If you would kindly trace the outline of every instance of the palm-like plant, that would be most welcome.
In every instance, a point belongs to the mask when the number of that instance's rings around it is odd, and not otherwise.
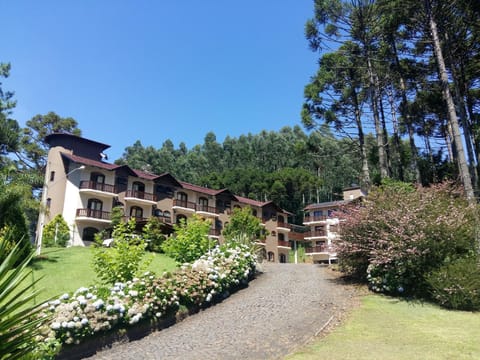
[[[30,305],[31,300],[38,294],[38,290],[34,290],[34,286],[41,279],[38,279],[25,285],[21,283],[31,274],[32,270],[25,269],[35,254],[30,250],[28,256],[24,256],[26,250],[20,241],[9,252],[7,248],[8,241],[5,240],[5,236],[0,236],[0,254],[8,253],[4,259],[0,264],[0,359],[19,359],[23,358],[34,350],[35,346],[35,338],[39,333],[40,324],[45,320],[40,314],[41,310],[40,306],[34,306]]]

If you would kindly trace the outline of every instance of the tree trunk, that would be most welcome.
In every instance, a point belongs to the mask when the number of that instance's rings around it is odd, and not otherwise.
[[[475,203],[475,199],[470,175],[466,160],[457,116],[453,99],[449,87],[448,76],[440,44],[436,23],[431,12],[431,5],[429,0],[425,0],[426,10],[433,43],[434,51],[437,62],[442,89],[443,96],[447,104],[447,111],[453,134],[453,139],[456,147],[458,160],[457,161],[459,172],[464,188],[467,199],[471,203]]]
[[[367,52],[366,56],[368,71],[370,86],[370,97],[375,127],[379,159],[380,175],[382,179],[388,178],[388,170],[387,159],[385,151],[384,137],[381,122],[379,117],[378,102],[378,95],[376,90],[374,73],[369,54]]]
[[[390,41],[394,54],[395,58],[395,62],[399,76],[401,94],[402,98],[402,104],[400,110],[402,114],[405,118],[405,124],[408,132],[410,149],[412,156],[412,163],[415,173],[416,183],[420,185],[422,184],[422,180],[420,170],[418,164],[418,152],[417,148],[415,144],[414,134],[414,130],[412,124],[413,121],[408,108],[408,101],[406,93],[406,85],[398,56],[396,44],[394,39],[391,39]]]
[[[357,127],[360,153],[362,164],[362,173],[361,188],[367,192],[368,192],[371,186],[371,182],[369,173],[369,169],[368,160],[365,144],[363,128],[361,120],[360,109],[358,101],[358,96],[354,88],[353,91],[353,99],[355,111],[355,119]]]

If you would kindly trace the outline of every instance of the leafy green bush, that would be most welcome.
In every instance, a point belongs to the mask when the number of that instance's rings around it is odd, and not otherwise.
[[[81,288],[72,294],[65,294],[50,303],[43,310],[53,317],[43,324],[41,338],[35,344],[63,344],[77,344],[86,338],[95,336],[118,327],[131,326],[145,320],[152,322],[173,314],[181,307],[207,306],[226,297],[234,290],[247,284],[254,277],[256,264],[255,258],[249,251],[248,246],[226,244],[212,248],[210,252],[191,263],[185,264],[174,273],[165,273],[159,278],[150,273],[146,273],[127,282],[118,282],[108,288],[88,287]]]
[[[210,221],[205,220],[195,215],[189,219],[188,223],[182,219],[179,225],[174,225],[175,235],[169,238],[162,244],[162,248],[167,256],[171,257],[180,263],[185,263],[192,262],[207,252],[215,246],[215,242],[208,237],[208,234],[211,226]]]
[[[472,257],[457,260],[451,263],[447,264],[436,270],[427,276],[427,281],[432,290],[432,296],[434,300],[444,307],[459,310],[463,310],[476,311],[480,310],[480,266],[477,258]]]
[[[65,247],[70,239],[70,230],[68,225],[61,214],[57,214],[45,227],[43,233],[42,242],[43,246],[48,247]]]
[[[113,284],[117,282],[123,282],[131,280],[149,265],[151,258],[146,258],[145,243],[142,238],[134,233],[135,229],[135,220],[132,219],[128,222],[121,222],[113,229],[113,238],[114,240],[112,248],[97,247],[93,248],[94,253],[93,260],[93,268],[100,280],[106,284]]]
[[[337,243],[337,252],[341,269],[368,282],[372,291],[429,297],[430,287],[426,280],[426,275],[442,266],[446,260],[453,261],[467,256],[475,250],[475,207],[468,204],[461,189],[449,183],[440,184],[427,188],[415,188],[410,185],[391,183],[373,189],[365,201],[347,208],[341,216],[346,220],[342,228],[342,237]]]
[[[161,231],[164,225],[158,218],[154,217],[150,217],[143,229],[143,236],[147,245],[147,250],[159,253],[163,253],[162,244],[166,239],[166,235]]]

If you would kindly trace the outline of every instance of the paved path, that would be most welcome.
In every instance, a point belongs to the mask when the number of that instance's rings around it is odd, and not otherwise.
[[[263,265],[264,273],[250,283],[249,287],[234,294],[223,302],[198,313],[169,328],[151,334],[143,339],[124,344],[114,345],[112,349],[101,351],[89,359],[136,359],[199,359],[203,360],[218,359],[280,359],[308,341],[334,316],[345,310],[349,305],[354,292],[351,288],[338,284],[330,271],[324,267],[304,264],[267,264]]]

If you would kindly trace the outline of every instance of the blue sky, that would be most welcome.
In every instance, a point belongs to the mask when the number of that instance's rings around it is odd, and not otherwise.
[[[213,131],[217,136],[217,141],[222,142],[226,135],[237,137],[242,134],[257,133],[263,130],[278,130],[284,126],[300,125],[300,111],[303,100],[303,88],[317,68],[317,55],[310,51],[304,36],[304,23],[313,15],[313,0],[246,0],[242,1],[208,0],[156,1],[152,0],[122,1],[107,0],[55,1],[16,0],[3,2],[0,17],[3,31],[0,61],[12,63],[11,77],[3,81],[2,89],[14,91],[17,104],[13,117],[22,125],[35,115],[53,111],[62,116],[76,118],[85,137],[112,145],[108,152],[111,161],[120,157],[126,147],[139,140],[146,146],[160,147],[165,140],[171,139],[176,147],[183,141],[189,148],[202,143],[206,132]]]

